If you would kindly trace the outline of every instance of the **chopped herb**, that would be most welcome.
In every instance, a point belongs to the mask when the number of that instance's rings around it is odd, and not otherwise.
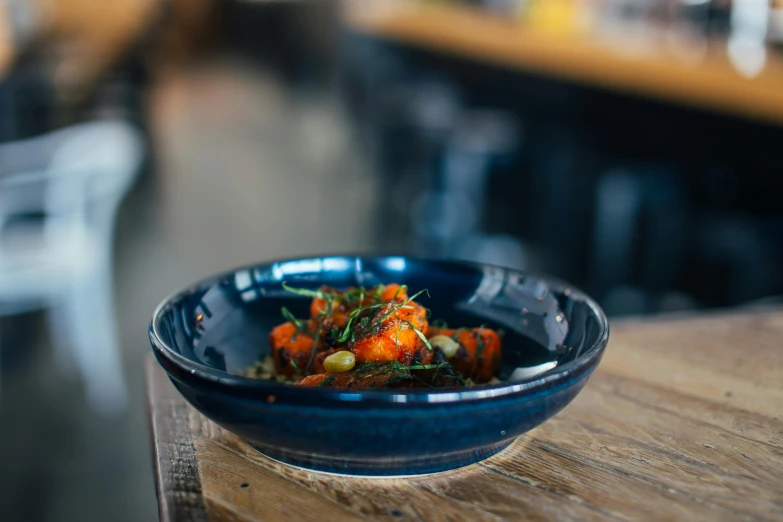
[[[399,334],[402,328],[402,324],[400,324],[395,335],[395,360],[399,360]]]
[[[308,332],[306,326],[306,322],[302,320],[297,319],[286,307],[281,307],[281,313],[285,319],[289,322],[293,324],[297,331],[297,332],[293,338],[294,340],[298,334],[303,334],[308,336],[312,338],[312,334]]]
[[[437,369],[441,367],[445,364],[448,365],[448,363],[441,364],[422,364],[406,366],[400,366],[401,369],[412,371],[410,370],[424,370]]]
[[[346,291],[342,294],[341,298],[345,303],[349,305],[354,304],[360,305],[363,299],[363,287],[358,288],[352,288]]]
[[[319,386],[328,386],[332,384],[332,383],[336,378],[336,374],[329,374],[320,384]]]
[[[296,326],[298,327],[299,320],[295,318],[291,312],[285,307],[281,307],[281,313],[286,320],[292,323]]]
[[[423,333],[416,327],[411,323],[405,320],[405,324],[415,332],[417,336],[421,339],[431,352],[433,348],[429,341]]]
[[[319,290],[313,290],[301,288],[297,288],[291,287],[284,281],[282,283],[282,287],[289,292],[293,293],[297,295],[314,298],[323,299],[328,301],[338,299],[340,296]]]
[[[357,374],[377,369],[390,364],[389,362],[374,362],[370,363],[364,363],[354,369]]]
[[[404,302],[398,305],[391,306],[390,310],[386,313],[377,321],[371,326],[371,329],[375,329],[379,326],[387,319],[396,312],[411,302],[421,294],[425,293],[429,296],[428,290],[425,289],[418,292]]]
[[[482,325],[477,328],[475,335],[476,339],[476,346],[477,346],[475,359],[474,364],[469,377],[472,380],[475,376],[479,360],[482,356],[482,355],[486,342],[482,334],[482,329],[485,329],[484,325]]]
[[[361,306],[352,311],[349,315],[347,323],[342,333],[336,340],[341,343],[345,342],[351,338],[351,327],[355,319],[362,313],[367,310],[378,308],[385,306],[382,304],[374,304],[376,305]]]
[[[318,348],[320,341],[321,335],[323,328],[322,324],[319,322],[313,344],[313,347],[311,351],[310,357],[307,364],[307,369],[309,372],[312,367]]]
[[[486,341],[482,333],[482,329],[486,328],[484,326],[480,326],[478,329],[476,336],[477,344],[477,354],[480,355],[483,351]]]

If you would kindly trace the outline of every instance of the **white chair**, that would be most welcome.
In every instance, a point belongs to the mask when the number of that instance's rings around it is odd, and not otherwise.
[[[125,406],[126,390],[118,341],[112,285],[112,244],[115,216],[121,200],[132,185],[143,159],[144,149],[140,133],[128,123],[115,120],[82,124],[32,139],[0,145],[0,314],[6,315],[42,307],[48,309],[51,336],[58,364],[67,372],[77,367],[84,380],[88,403],[99,413],[117,412]],[[32,214],[32,219],[18,219]]]

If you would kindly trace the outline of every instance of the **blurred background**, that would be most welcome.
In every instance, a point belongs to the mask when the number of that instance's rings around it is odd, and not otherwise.
[[[279,2],[253,0],[0,0],[0,514],[8,521],[155,520],[157,515],[143,377],[147,322],[156,304],[172,291],[202,276],[253,261],[308,254],[381,251],[469,259],[559,275],[594,295],[612,318],[775,303],[783,292],[783,4],[782,0],[419,0]]]

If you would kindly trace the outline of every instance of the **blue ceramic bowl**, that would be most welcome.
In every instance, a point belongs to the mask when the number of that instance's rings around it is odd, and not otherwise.
[[[315,470],[347,474],[384,476],[432,473],[459,467],[484,459],[509,445],[515,438],[556,414],[575,397],[599,362],[608,340],[608,325],[604,313],[588,296],[560,281],[487,265],[396,257],[335,256],[273,262],[240,269],[202,281],[164,301],[154,313],[149,334],[155,356],[181,394],[206,417],[239,436],[261,452],[283,462]],[[463,389],[371,390],[365,391],[323,388],[301,388],[287,384],[249,379],[236,374],[268,354],[268,332],[282,321],[279,308],[286,305],[295,315],[306,316],[310,301],[283,290],[282,281],[298,287],[374,285],[393,282],[407,284],[411,291],[427,288],[431,297],[416,300],[432,310],[432,316],[457,326],[486,326],[504,329],[502,383]],[[532,367],[547,371],[516,370]]]

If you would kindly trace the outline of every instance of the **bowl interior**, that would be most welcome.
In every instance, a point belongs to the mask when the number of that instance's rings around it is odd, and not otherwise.
[[[269,353],[268,333],[283,321],[280,310],[284,305],[298,317],[307,317],[310,299],[291,294],[281,287],[284,280],[291,286],[315,289],[324,284],[339,288],[361,285],[368,287],[393,282],[408,285],[411,293],[427,288],[430,297],[423,295],[416,300],[432,311],[430,320],[442,319],[452,326],[476,327],[482,325],[503,331],[503,366],[499,376],[503,381],[516,369],[555,360],[560,367],[593,349],[604,333],[606,326],[597,308],[586,296],[560,282],[501,268],[457,262],[424,260],[401,257],[360,257],[336,256],[275,262],[242,269],[214,278],[170,299],[157,311],[153,321],[153,331],[169,349],[198,364],[235,375]]]

